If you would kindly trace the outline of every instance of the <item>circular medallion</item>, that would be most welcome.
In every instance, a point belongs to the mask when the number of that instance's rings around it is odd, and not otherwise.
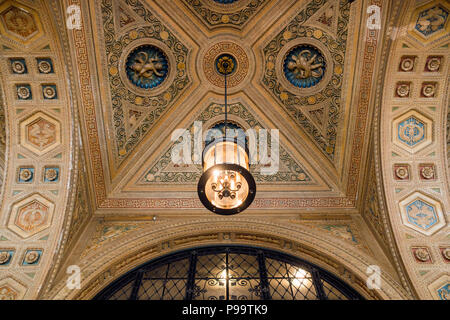
[[[212,0],[218,3],[225,4],[229,4],[239,1],[237,0]]]
[[[32,174],[31,170],[27,169],[22,169],[19,174],[20,181],[21,180],[26,182],[28,181],[32,178]]]
[[[299,88],[310,88],[316,86],[324,77],[326,69],[326,62],[324,56],[320,50],[314,46],[307,44],[300,44],[291,49],[286,55],[283,65],[283,71],[288,81],[295,86]]]
[[[428,97],[433,97],[435,93],[435,86],[432,84],[427,84],[423,87],[422,92],[423,96]]]
[[[26,69],[26,68],[23,62],[21,61],[14,61],[12,64],[12,68],[14,72],[14,73],[21,74],[25,73]]]
[[[249,67],[249,59],[243,48],[232,42],[221,42],[216,44],[205,53],[203,60],[203,70],[209,82],[218,87],[223,88],[224,86],[224,76],[221,70],[221,65],[223,68],[223,62],[228,61],[228,69],[232,69],[231,72],[227,78],[227,86],[231,88],[240,84],[244,79],[248,73]]]
[[[440,66],[441,62],[441,60],[439,58],[435,57],[431,58],[430,58],[427,63],[427,67],[429,71],[439,71]]]
[[[51,64],[47,61],[43,60],[38,63],[38,68],[41,73],[47,74],[51,72],[52,68]]]
[[[409,85],[405,84],[402,84],[397,87],[397,95],[400,97],[407,97],[409,94],[410,90]]]
[[[450,248],[447,248],[443,249],[442,253],[445,259],[450,261]]]
[[[409,175],[408,172],[407,168],[403,167],[399,167],[395,169],[396,176],[400,179],[407,179]]]
[[[31,93],[28,87],[24,86],[20,86],[22,87],[18,87],[17,92],[19,98],[25,100],[31,97]]]
[[[423,178],[428,179],[433,179],[434,177],[434,169],[432,167],[428,166],[426,167],[421,168],[421,174]]]
[[[412,58],[406,58],[402,60],[401,65],[401,70],[406,72],[411,71],[413,70],[414,64],[414,59]]]
[[[162,83],[167,77],[169,71],[168,58],[162,50],[152,45],[141,45],[130,52],[125,62],[126,68],[126,73],[129,80],[137,87],[145,89],[151,89],[156,87]]]
[[[5,264],[10,260],[11,254],[8,252],[1,252],[0,255],[0,266],[1,264]]]
[[[25,256],[24,261],[28,264],[32,264],[36,262],[39,258],[39,256],[40,256],[38,251],[29,251]]]
[[[415,255],[417,259],[423,262],[425,262],[429,260],[430,258],[430,256],[427,250],[423,248],[419,248],[415,251]]]
[[[50,181],[53,181],[57,179],[58,175],[58,171],[56,169],[50,168],[45,171],[45,178]]]
[[[48,86],[43,89],[43,94],[46,99],[52,99],[56,97],[56,91],[53,87],[49,86]]]
[[[231,55],[227,54],[223,54],[218,57],[217,58],[215,63],[216,67],[216,69],[220,74],[225,75],[231,75],[236,69],[236,59]]]

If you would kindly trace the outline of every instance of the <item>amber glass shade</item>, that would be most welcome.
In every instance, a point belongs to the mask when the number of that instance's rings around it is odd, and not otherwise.
[[[256,193],[256,185],[254,179],[249,171],[249,164],[248,153],[243,142],[237,139],[219,138],[207,145],[203,153],[203,173],[198,185],[198,192],[200,199],[206,208],[217,214],[229,215],[239,213],[248,207],[252,202]]]

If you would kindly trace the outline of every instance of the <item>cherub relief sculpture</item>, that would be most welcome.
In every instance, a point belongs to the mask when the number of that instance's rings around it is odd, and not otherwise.
[[[147,52],[141,51],[137,55],[131,67],[138,75],[146,78],[150,78],[154,75],[159,77],[163,77],[165,75],[159,71],[163,69],[163,66],[161,62],[158,58],[150,58]]]
[[[308,50],[302,50],[298,55],[294,55],[290,58],[292,59],[288,64],[288,69],[294,73],[298,79],[306,79],[310,77],[321,77],[323,74],[323,63],[316,63],[317,54],[313,54]]]

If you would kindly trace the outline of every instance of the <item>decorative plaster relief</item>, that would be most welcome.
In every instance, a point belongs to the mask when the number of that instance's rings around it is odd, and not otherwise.
[[[22,200],[12,206],[11,213],[8,225],[9,229],[15,232],[25,239],[39,232],[48,228],[51,224],[55,205],[50,201],[38,194],[35,194]]]
[[[432,259],[431,254],[428,247],[412,247],[411,250],[415,259],[418,263],[432,263]]]
[[[432,143],[432,120],[413,110],[406,113],[393,121],[393,143],[413,154]]]
[[[404,225],[417,231],[425,235],[430,236],[446,225],[446,224],[441,205],[439,202],[419,192],[415,192],[403,200],[399,203],[402,220]]]
[[[408,181],[410,180],[410,166],[407,164],[395,164],[394,167],[394,178],[395,180]]]
[[[450,300],[450,276],[447,274],[442,276],[433,282],[428,286],[428,288],[433,297],[438,300]]]
[[[43,29],[38,15],[34,10],[15,1],[5,1],[0,7],[0,34],[11,37],[14,40],[23,43],[27,43],[35,40],[43,34]]]
[[[39,112],[21,122],[20,127],[20,144],[37,154],[42,155],[55,148],[61,144],[61,131],[59,122],[51,117],[41,112]]]
[[[22,299],[26,291],[26,287],[19,283],[19,282],[12,278],[7,278],[0,280],[0,300],[17,300]]]

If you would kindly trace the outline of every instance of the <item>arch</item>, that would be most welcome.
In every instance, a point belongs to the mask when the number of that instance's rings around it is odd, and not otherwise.
[[[221,245],[219,246],[205,246],[192,249],[178,251],[150,261],[127,273],[109,285],[93,298],[97,300],[201,300],[266,300],[270,299],[281,300],[348,300],[359,300],[363,298],[355,290],[328,272],[306,261],[278,251],[265,249],[261,247],[232,245]]]
[[[229,217],[219,218],[199,219],[190,221],[159,223],[156,231],[152,223],[148,223],[144,226],[123,237],[119,237],[115,240],[99,246],[83,254],[78,264],[81,270],[81,290],[70,290],[66,287],[65,278],[61,280],[49,294],[46,298],[57,299],[91,299],[112,282],[133,269],[149,261],[177,251],[208,245],[222,245],[227,244],[263,247],[270,250],[275,250],[309,262],[332,274],[353,288],[366,299],[406,299],[407,295],[399,284],[385,271],[381,269],[381,285],[380,290],[369,290],[366,285],[367,268],[372,265],[377,264],[375,259],[345,243],[335,239],[326,237],[322,234],[304,226],[285,223],[270,223],[255,219]]]

